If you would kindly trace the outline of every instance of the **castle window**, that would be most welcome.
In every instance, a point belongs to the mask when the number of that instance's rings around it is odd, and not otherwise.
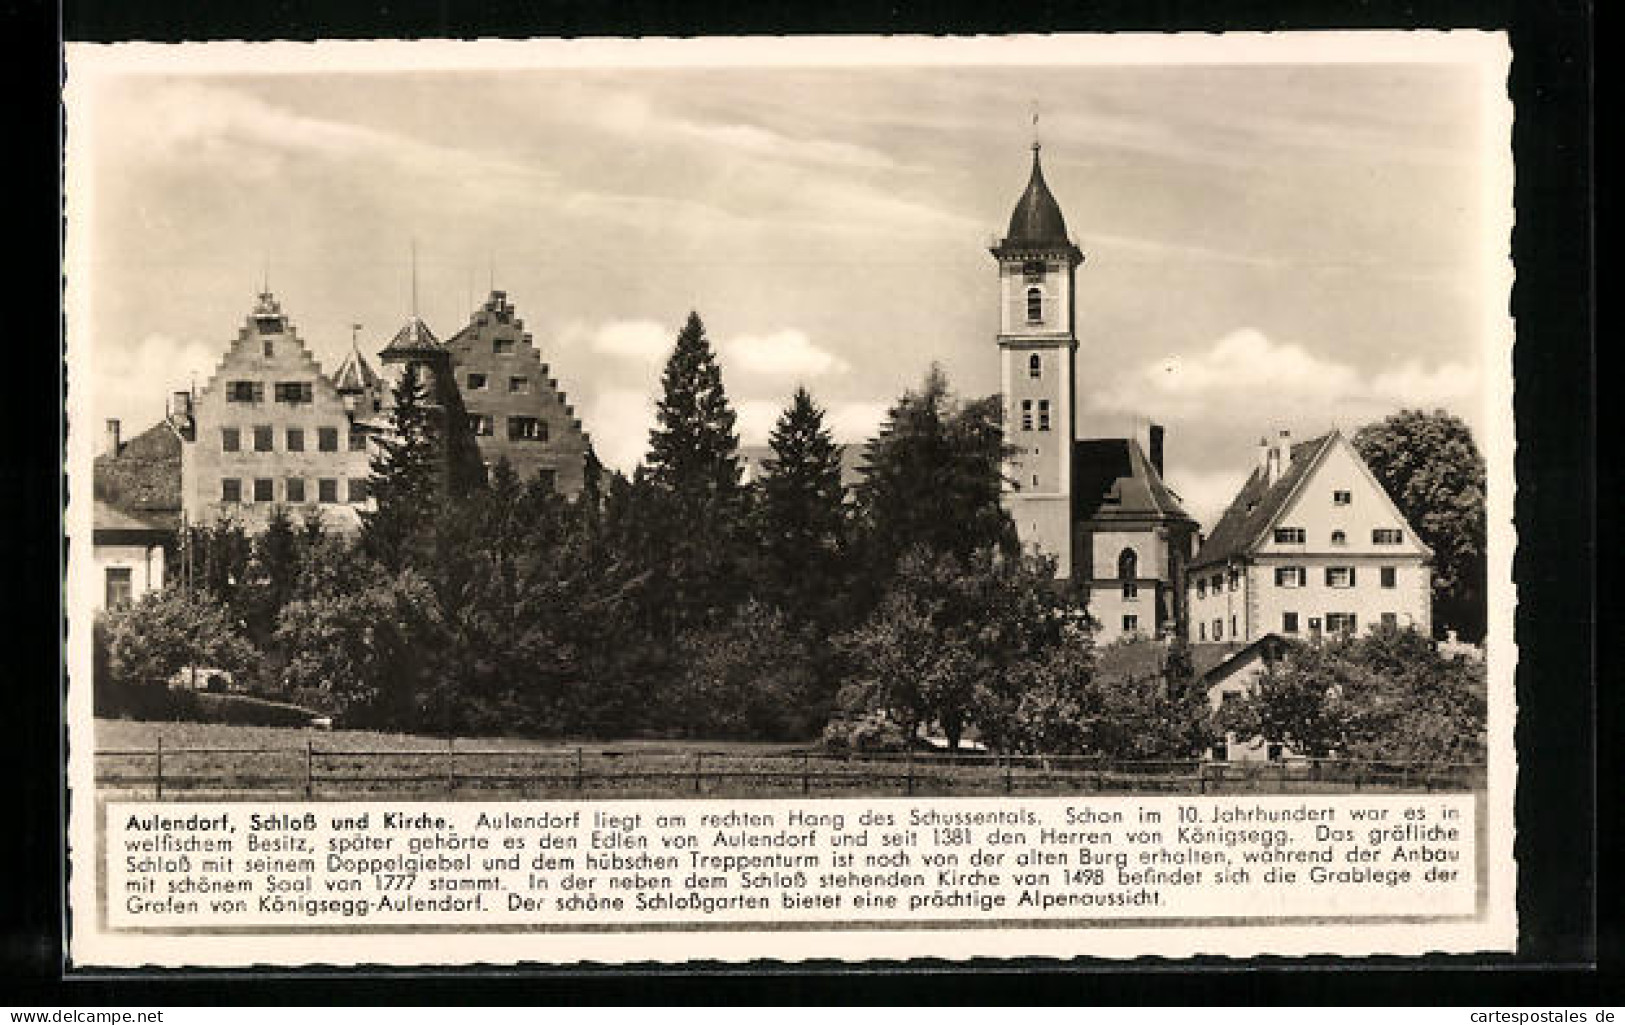
[[[470,391],[481,391],[487,389],[487,375],[483,373],[469,373],[467,376],[467,386]]]
[[[1288,634],[1297,634],[1299,627],[1298,612],[1283,612],[1282,632]]]
[[[1206,578],[1198,579],[1196,589],[1198,599],[1205,599],[1207,594]]]
[[[1356,580],[1355,568],[1351,566],[1330,566],[1325,568],[1325,583],[1327,587],[1336,588],[1350,588],[1355,586]]]
[[[1043,319],[1043,297],[1041,289],[1035,287],[1028,289],[1026,295],[1027,319],[1028,323],[1041,323]]]
[[[1021,429],[1024,431],[1029,431],[1033,429],[1033,423],[1032,412],[1033,404],[1032,400],[1022,400]]]
[[[226,503],[241,503],[241,481],[237,479],[226,478],[221,480],[221,502]]]
[[[263,383],[251,381],[233,381],[228,383],[227,390],[227,402],[256,403],[263,401]]]
[[[300,477],[290,477],[285,480],[285,497],[287,502],[294,504],[301,504],[306,501],[305,480]]]
[[[493,418],[489,415],[481,414],[470,414],[469,418],[470,430],[475,436],[492,436],[494,432]]]
[[[498,338],[493,340],[493,353],[498,355],[511,354],[515,351],[515,341],[510,338]]]
[[[1403,530],[1388,528],[1378,528],[1372,530],[1372,543],[1377,544],[1400,544],[1403,540]]]
[[[366,450],[366,432],[353,429],[348,432],[348,447],[350,452],[362,452]]]
[[[1277,527],[1274,531],[1274,539],[1276,543],[1285,544],[1302,544],[1306,542],[1306,532],[1303,528],[1291,527]]]
[[[286,450],[290,452],[301,452],[305,450],[305,436],[303,428],[291,427],[286,429]]]
[[[1138,617],[1135,615],[1126,615],[1122,617],[1122,628],[1124,633],[1133,633],[1138,631]]]
[[[267,424],[253,427],[253,443],[255,452],[272,452],[274,447],[273,438],[273,428]]]
[[[1041,379],[1042,375],[1042,360],[1040,355],[1035,353],[1030,356],[1028,362],[1029,377],[1032,379]]]
[[[1223,622],[1221,618],[1215,618],[1212,622],[1212,639],[1217,642],[1223,640]]]
[[[272,479],[266,478],[258,478],[253,481],[253,500],[258,503],[268,503],[274,501],[274,483]]]
[[[1352,499],[1352,495],[1351,491],[1345,490],[1333,490],[1333,502],[1335,506],[1347,506],[1351,505]]]
[[[1043,431],[1049,431],[1051,423],[1050,418],[1050,404],[1049,400],[1039,400],[1038,405],[1038,430]]]
[[[1354,613],[1328,613],[1325,618],[1326,631],[1335,634],[1353,634],[1357,629],[1357,620]]]
[[[368,482],[366,478],[350,478],[347,482],[347,501],[352,504],[361,504],[367,502],[367,488]]]
[[[324,452],[336,452],[338,448],[338,432],[336,427],[318,427],[318,450]]]
[[[1118,577],[1122,584],[1122,597],[1126,600],[1137,600],[1138,559],[1135,550],[1126,547],[1120,554],[1118,561]]]
[[[1230,618],[1230,634],[1233,639],[1239,638],[1239,634],[1236,615],[1232,614]]]
[[[309,382],[294,382],[278,382],[275,387],[275,400],[280,403],[297,404],[307,404],[313,401],[313,385]]]
[[[337,478],[323,478],[318,480],[318,501],[323,504],[332,504],[337,502],[338,486]]]
[[[1384,566],[1380,568],[1380,581],[1381,587],[1389,589],[1395,588],[1397,583],[1397,574],[1396,567],[1390,566]]]
[[[1344,546],[1347,542],[1347,536],[1345,532],[1341,530],[1335,530],[1331,532],[1330,543],[1337,546]]]
[[[509,392],[512,394],[523,394],[529,392],[529,381],[527,377],[519,376],[509,377]]]
[[[274,357],[274,342],[270,340],[264,340],[262,349],[264,357],[269,358]]]
[[[1199,640],[1203,641],[1207,641],[1207,626],[1205,622],[1198,623],[1199,629]]]
[[[508,440],[545,440],[541,423],[536,417],[508,417]]]
[[[222,452],[240,452],[240,432],[238,428],[230,427],[221,429]]]

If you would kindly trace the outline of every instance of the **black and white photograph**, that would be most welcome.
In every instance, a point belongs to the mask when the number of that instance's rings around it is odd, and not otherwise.
[[[69,677],[76,958],[90,964],[397,963],[1103,954],[1472,952],[1512,944],[1513,646],[1509,51],[1502,35],[1455,32],[566,42],[69,45],[65,64],[70,593]]]

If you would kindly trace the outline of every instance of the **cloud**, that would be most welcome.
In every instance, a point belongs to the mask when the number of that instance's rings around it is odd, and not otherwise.
[[[763,335],[740,335],[723,342],[718,347],[725,366],[756,374],[777,376],[814,377],[850,368],[846,360],[813,344],[805,332],[789,328]]]
[[[590,433],[595,453],[606,466],[629,474],[646,454],[649,432],[654,422],[654,398],[648,391],[629,388],[600,389],[583,403],[582,414],[583,424]]]
[[[607,322],[589,330],[578,323],[567,326],[560,335],[577,339],[585,335],[587,344],[593,351],[642,363],[657,365],[664,362],[673,349],[676,335],[672,328],[651,320],[622,320]]]
[[[1350,365],[1312,353],[1300,345],[1275,342],[1254,328],[1242,328],[1225,335],[1203,351],[1144,363],[1090,397],[1092,408],[1167,417],[1188,417],[1226,423],[1245,422],[1261,428],[1302,419],[1324,422],[1328,417],[1350,425],[1404,406],[1454,406],[1479,393],[1479,376],[1473,368],[1453,362],[1429,367],[1414,359],[1391,369],[1368,375]]]
[[[221,354],[218,347],[183,341],[155,332],[146,336],[136,345],[98,344],[93,352],[91,383],[97,417],[123,419],[126,434],[131,435],[162,418],[166,398],[172,392],[187,387],[193,373],[200,384],[208,379]]]

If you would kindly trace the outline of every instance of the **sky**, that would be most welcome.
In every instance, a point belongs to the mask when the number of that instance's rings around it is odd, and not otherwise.
[[[90,57],[69,54],[69,201],[71,336],[82,346],[69,380],[92,394],[93,422],[116,416],[131,434],[162,417],[167,392],[207,380],[265,279],[322,365],[335,370],[359,322],[361,348],[372,358],[412,312],[412,248],[416,244],[418,311],[442,339],[461,328],[492,286],[507,291],[607,464],[629,470],[644,453],[662,366],[688,310],[698,310],[717,350],[745,444],[760,444],[798,383],[815,394],[840,441],[861,444],[897,397],[938,361],[963,396],[998,390],[996,264],[988,252],[1027,181],[1036,130],[1047,179],[1087,260],[1078,271],[1079,436],[1123,436],[1150,420],[1167,427],[1167,479],[1209,530],[1254,463],[1259,435],[1352,429],[1405,407],[1446,408],[1483,432],[1486,383],[1504,343],[1485,310],[1506,309],[1484,238],[1501,213],[1486,201],[1486,151],[1500,139],[1477,67],[1458,63],[992,64],[543,67],[342,70],[341,62],[259,73],[250,51],[236,72],[155,61],[139,72],[74,76]]]

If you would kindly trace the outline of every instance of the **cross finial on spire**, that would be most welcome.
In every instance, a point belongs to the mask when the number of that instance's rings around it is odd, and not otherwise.
[[[269,284],[269,256],[266,252],[262,257],[262,281],[261,294],[266,295],[270,293]]]
[[[1040,112],[1038,101],[1034,99],[1031,105],[1031,116],[1033,132],[1033,139],[1031,145],[1032,150],[1036,153],[1041,149],[1041,143],[1038,129]]]

